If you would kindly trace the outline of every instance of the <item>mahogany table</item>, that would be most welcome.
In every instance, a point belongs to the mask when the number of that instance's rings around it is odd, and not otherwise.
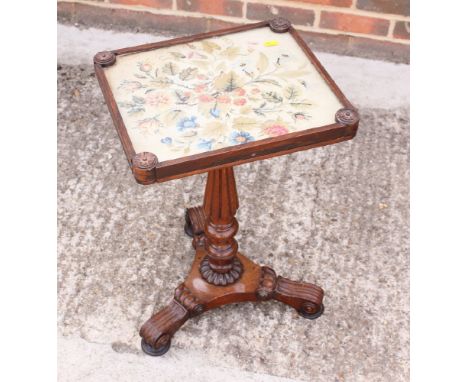
[[[257,265],[239,252],[235,235],[238,229],[235,213],[239,206],[233,167],[239,164],[349,140],[355,136],[359,121],[359,115],[287,19],[277,18],[272,20],[161,42],[97,53],[94,58],[95,71],[133,174],[138,183],[147,185],[208,171],[203,205],[187,209],[185,231],[190,236],[196,253],[191,270],[183,283],[176,288],[173,300],[164,308],[155,314],[141,327],[142,348],[148,355],[159,356],[168,351],[172,336],[189,318],[225,304],[246,301],[262,301],[274,299],[293,307],[305,318],[314,319],[323,313],[323,290],[317,285],[295,281],[279,276],[270,267]]]

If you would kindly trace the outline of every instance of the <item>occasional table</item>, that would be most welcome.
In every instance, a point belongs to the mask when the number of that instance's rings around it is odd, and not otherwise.
[[[277,18],[272,20],[155,43],[97,53],[94,58],[95,71],[132,172],[138,184],[148,185],[208,171],[203,205],[186,209],[185,233],[192,238],[195,255],[191,270],[184,282],[175,289],[174,297],[167,306],[155,314],[141,327],[142,348],[148,355],[161,356],[169,350],[172,336],[190,318],[225,304],[247,301],[277,300],[294,308],[304,318],[315,319],[323,313],[323,290],[318,286],[278,276],[272,268],[258,265],[239,252],[235,236],[239,226],[235,216],[239,205],[233,166],[352,139],[358,130],[359,115],[287,19]]]

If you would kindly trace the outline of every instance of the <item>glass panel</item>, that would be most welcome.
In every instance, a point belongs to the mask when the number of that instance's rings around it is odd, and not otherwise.
[[[104,70],[136,152],[148,151],[156,154],[160,162],[194,154],[277,136],[334,123],[334,116],[341,104],[291,35],[287,33],[278,34],[266,27],[159,49],[117,57],[117,63]]]

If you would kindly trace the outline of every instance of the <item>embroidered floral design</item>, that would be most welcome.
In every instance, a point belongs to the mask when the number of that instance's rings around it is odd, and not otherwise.
[[[194,116],[190,116],[192,117],[186,117],[181,119],[177,124],[177,130],[181,132],[182,132],[189,129],[193,129],[197,127],[198,127],[196,120],[197,118]]]
[[[154,148],[155,154],[165,160],[283,135],[312,127],[309,122],[314,120],[317,104],[313,101],[321,97],[314,97],[315,85],[310,76],[311,66],[307,58],[300,49],[293,51],[286,46],[281,49],[275,47],[268,51],[258,39],[260,28],[240,42],[236,40],[236,36],[223,36],[174,46],[134,55],[121,56],[127,66],[126,74],[115,83],[114,95],[132,140],[140,142],[145,147]],[[118,70],[120,65],[115,65],[107,70]],[[338,101],[334,100],[337,104],[335,111],[339,109]],[[263,33],[269,33],[267,27]]]
[[[206,140],[208,139],[200,139],[197,144],[197,147],[202,150],[205,151],[209,151],[212,149],[212,145],[214,141],[214,139]]]
[[[245,143],[250,142],[255,140],[255,139],[250,133],[243,131],[233,131],[230,136],[230,141],[232,145],[244,144]]]

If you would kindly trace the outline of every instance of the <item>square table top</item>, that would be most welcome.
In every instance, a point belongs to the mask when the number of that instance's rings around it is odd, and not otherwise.
[[[136,154],[146,152],[143,158],[136,158],[140,169],[155,167],[154,182],[187,175],[223,165],[236,164],[306,148],[311,145],[323,145],[304,136],[294,146],[278,144],[305,132],[328,126],[345,127],[351,123],[337,123],[336,112],[345,108],[356,119],[357,114],[333,81],[290,25],[286,23],[288,33],[278,33],[270,21],[197,36],[102,53],[95,67],[109,107],[131,165]],[[248,150],[247,157],[235,154],[239,146],[250,146],[255,150]],[[352,131],[342,131],[342,135],[330,137],[338,141],[352,138]],[[172,167],[172,171],[165,171],[158,177],[158,167]],[[269,143],[279,147],[262,152]],[[225,158],[210,160],[223,153]]]

